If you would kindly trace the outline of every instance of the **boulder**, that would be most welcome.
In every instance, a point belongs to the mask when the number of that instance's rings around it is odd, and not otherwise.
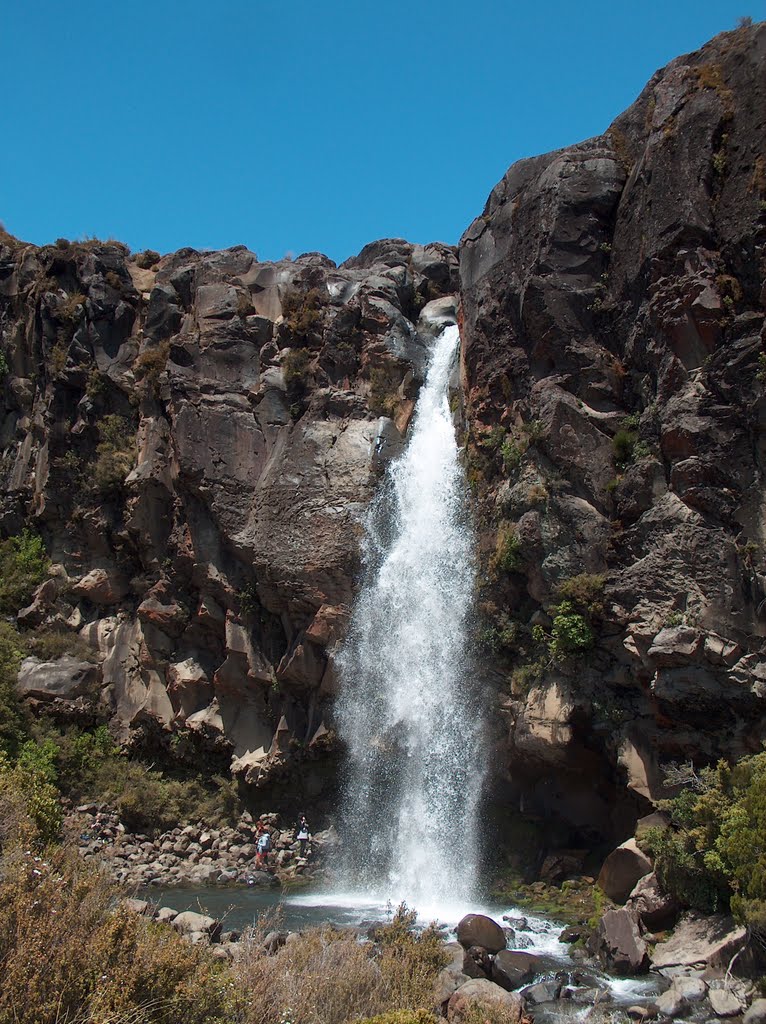
[[[434,988],[434,1007],[442,1016],[446,1016],[446,1010],[447,1002],[455,991],[471,979],[454,966],[448,966],[441,971],[437,977]]]
[[[649,858],[638,848],[635,839],[631,838],[612,851],[607,857],[603,864],[596,883],[614,903],[624,904],[640,879],[652,871],[652,864]]]
[[[562,988],[562,980],[554,978],[549,980],[543,981],[526,987],[521,990],[520,994],[528,1004],[536,1005],[554,1001],[559,998]]]
[[[93,696],[98,689],[101,678],[100,667],[67,654],[53,661],[44,662],[32,656],[23,660],[20,667],[17,680],[17,691],[21,697],[32,698],[44,701],[59,699],[71,700],[83,696]]]
[[[502,927],[489,917],[479,914],[469,914],[462,918],[457,927],[457,939],[464,949],[468,949],[473,946],[479,946],[485,949],[490,953],[496,953],[506,948],[506,937]]]
[[[766,1024],[766,998],[759,998],[754,1000],[746,1012],[743,1019],[743,1024]]]
[[[739,1015],[744,1011],[746,1003],[743,999],[733,992],[727,989],[711,989],[708,994],[708,998],[711,1006],[717,1017],[730,1017]]]
[[[462,966],[462,972],[469,978],[488,978],[491,976],[493,967],[492,959],[485,948],[478,946],[471,946],[464,954]]]
[[[496,1012],[506,1024],[518,1024],[522,1016],[524,1004],[522,998],[516,993],[506,991],[489,981],[478,979],[466,982],[455,991],[450,998],[447,1007],[447,1018],[450,1024],[462,1024],[475,1018],[476,1014],[484,1010],[491,1016]]]
[[[632,891],[626,904],[626,909],[634,910],[638,915],[642,925],[650,932],[662,931],[672,927],[678,917],[679,909],[677,901],[670,895],[661,890],[655,874],[651,873],[641,878]]]
[[[128,582],[119,572],[96,567],[73,584],[72,589],[75,594],[85,598],[94,604],[105,606],[115,604],[122,600],[129,592]]]
[[[620,975],[629,975],[645,973],[649,970],[649,959],[646,945],[640,934],[637,914],[624,909],[607,911],[600,921],[597,934],[597,946],[600,957],[609,969]]]
[[[717,915],[705,916],[696,912],[690,912],[681,919],[668,941],[657,944],[652,955],[652,969],[660,971],[676,967],[726,966],[734,954],[744,948],[747,937],[746,928],[736,924],[731,916]]]
[[[508,991],[516,989],[532,981],[539,970],[540,964],[539,958],[532,954],[521,951],[502,950],[495,956],[492,966],[491,980]]]
[[[178,914],[172,921],[172,927],[196,941],[194,937],[204,936],[216,942],[222,931],[222,926],[220,922],[210,916],[191,911],[185,911]]]

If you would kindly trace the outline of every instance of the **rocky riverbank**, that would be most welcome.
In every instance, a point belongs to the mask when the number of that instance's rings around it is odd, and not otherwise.
[[[176,827],[155,837],[129,832],[121,822],[117,813],[102,805],[86,804],[76,808],[68,818],[67,826],[83,857],[103,861],[116,880],[130,886],[246,885],[264,887],[279,887],[321,877],[326,855],[339,841],[333,828],[313,834],[303,857],[293,829],[284,827],[277,813],[266,813],[255,819],[247,811],[234,826],[213,827],[202,822]],[[273,844],[265,869],[256,868],[256,837],[261,826],[268,826]]]

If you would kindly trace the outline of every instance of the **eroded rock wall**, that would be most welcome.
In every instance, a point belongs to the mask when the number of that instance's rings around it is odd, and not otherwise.
[[[480,508],[485,579],[481,601],[489,649],[483,664],[501,696],[502,735],[498,736],[512,790],[526,809],[572,823],[580,837],[623,838],[662,790],[662,766],[673,760],[700,764],[759,750],[766,739],[764,431],[766,389],[763,353],[766,248],[766,23],[720,35],[698,52],[679,58],[655,75],[635,103],[601,137],[511,166],[460,243],[464,383],[468,404],[468,467]],[[579,575],[581,601],[568,608],[591,629],[596,643],[568,657],[554,657],[557,609]]]
[[[97,673],[75,658],[44,667],[29,658],[22,669],[22,693],[55,714],[107,719],[125,742],[166,745],[193,758],[217,754],[248,782],[265,786],[304,760],[308,792],[323,784],[317,764],[332,747],[332,728],[325,711],[336,686],[330,652],[344,628],[359,566],[360,517],[382,469],[401,445],[422,374],[426,344],[440,323],[454,322],[458,264],[455,249],[391,240],[375,243],[340,268],[317,253],[278,263],[261,263],[246,248],[132,257],[121,244],[66,243],[36,248],[4,235],[0,242],[0,313],[4,358],[0,527],[8,537],[31,525],[41,533],[55,567],[19,620],[23,627],[48,627],[79,635],[97,654]]]

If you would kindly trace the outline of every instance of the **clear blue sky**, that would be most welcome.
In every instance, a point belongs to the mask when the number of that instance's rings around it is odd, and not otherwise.
[[[389,0],[385,2],[281,0],[138,0],[123,4],[82,0],[0,0],[0,139],[0,219],[13,234],[37,243],[89,235],[120,238],[134,249],[219,248],[243,242],[265,260],[319,249],[339,262],[380,236],[402,236],[417,242],[456,242],[510,162],[598,134],[634,99],[652,73],[677,54],[690,51],[743,16],[766,17],[766,0],[526,0]]]

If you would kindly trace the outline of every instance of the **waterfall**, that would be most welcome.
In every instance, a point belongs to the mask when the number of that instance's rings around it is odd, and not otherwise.
[[[466,654],[469,611],[474,587],[473,538],[466,507],[466,492],[448,399],[448,382],[459,344],[458,328],[450,325],[436,338],[406,449],[390,466],[383,485],[366,516],[363,550],[368,575],[353,611],[349,633],[338,659],[341,683],[337,712],[339,728],[348,750],[344,800],[345,880],[351,888],[394,901],[404,899],[418,910],[471,899],[477,872],[477,814],[484,760],[479,702]]]

